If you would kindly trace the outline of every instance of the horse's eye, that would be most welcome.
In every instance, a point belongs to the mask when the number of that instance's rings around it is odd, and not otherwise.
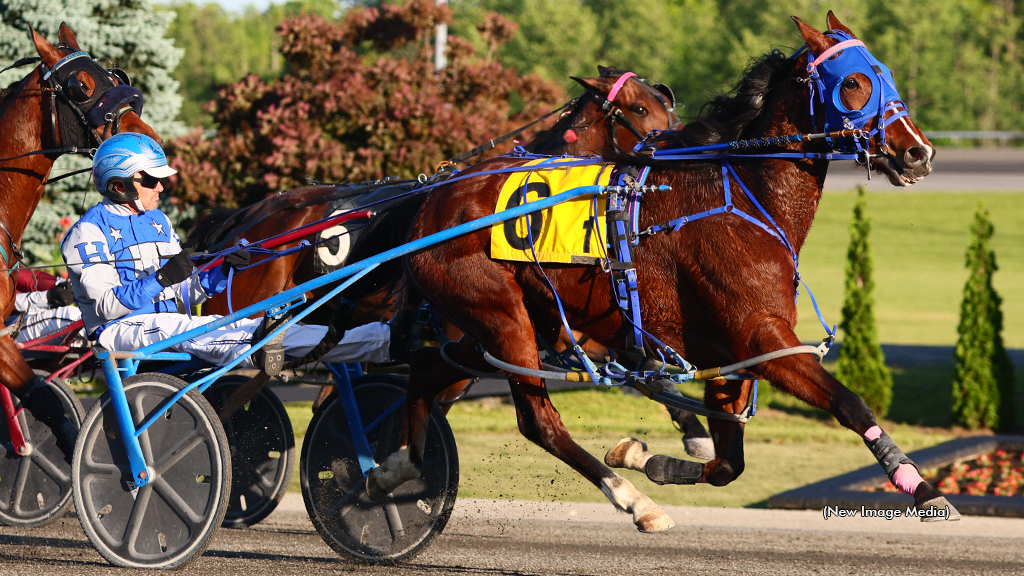
[[[851,77],[845,79],[842,85],[844,89],[849,90],[855,90],[859,88],[859,84],[855,78]]]
[[[76,76],[72,75],[68,80],[66,84],[67,86],[67,90],[72,99],[78,102],[86,102],[90,97],[86,90],[86,88],[80,80]]]
[[[641,105],[636,105],[631,108],[634,113],[639,116],[645,116],[649,113],[647,109]]]

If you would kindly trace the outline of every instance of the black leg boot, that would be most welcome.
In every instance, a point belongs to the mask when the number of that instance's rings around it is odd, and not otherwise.
[[[20,393],[14,393],[21,401],[23,407],[37,420],[48,426],[54,434],[57,446],[62,452],[66,461],[70,464],[72,462],[75,444],[78,436],[78,428],[65,414],[63,404],[58,396],[48,384],[42,378],[36,378],[32,384]]]

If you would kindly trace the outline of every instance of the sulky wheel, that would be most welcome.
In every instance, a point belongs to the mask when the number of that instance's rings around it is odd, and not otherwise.
[[[324,540],[338,553],[368,563],[392,563],[408,559],[425,547],[434,536],[442,531],[449,518],[457,496],[459,473],[458,460],[454,437],[444,415],[436,405],[431,410],[421,477],[408,482],[379,502],[370,501],[365,494],[365,480],[359,465],[342,402],[335,391],[319,408],[310,422],[301,451],[300,473],[303,496],[311,521]],[[368,425],[405,396],[405,379],[390,375],[372,374],[353,380],[353,388],[364,425]],[[367,436],[375,461],[380,462],[398,448],[404,410],[398,408]]]
[[[246,527],[261,521],[275,509],[285,495],[291,478],[295,460],[294,437],[289,417],[282,403],[270,389],[266,387],[246,405],[234,413],[224,425],[231,451],[232,482],[228,508],[222,526],[232,528]],[[233,392],[248,381],[248,377],[228,375],[219,379],[203,393],[218,412]]]
[[[230,453],[224,430],[213,408],[198,392],[189,391],[138,437],[152,480],[140,488],[135,485],[109,393],[103,395],[85,418],[76,448],[73,469],[75,506],[85,533],[100,554],[115,565],[139,568],[179,568],[203,552],[225,516],[231,482]],[[145,373],[125,379],[123,385],[134,423],[138,426],[187,384],[183,380],[165,374]]]
[[[6,421],[0,422],[0,523],[11,526],[33,527],[47,524],[62,516],[70,506],[72,501],[71,465],[65,461],[62,451],[57,447],[54,435],[48,426],[38,421],[26,410],[21,410],[17,417],[27,446],[27,453],[19,455],[15,452]],[[73,423],[80,425],[86,413],[75,395],[63,380],[54,378],[49,384],[63,404],[65,413]],[[16,411],[20,408],[20,401],[11,393]],[[36,370],[36,375],[45,378],[50,377],[48,373]]]

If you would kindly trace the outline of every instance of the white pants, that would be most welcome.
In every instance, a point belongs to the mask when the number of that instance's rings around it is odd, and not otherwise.
[[[27,314],[24,319],[22,327],[14,341],[21,343],[29,341],[45,335],[54,333],[81,319],[81,310],[75,306],[63,306],[61,307]],[[57,343],[49,341],[45,344]]]
[[[130,351],[164,341],[172,337],[221,318],[217,315],[189,317],[183,314],[171,313],[135,315],[105,327],[97,340],[104,348],[114,351]],[[262,319],[244,319],[170,347],[166,351],[183,352],[221,367],[250,350],[251,338]],[[342,341],[321,359],[325,362],[387,362],[389,358],[390,326],[382,323],[372,323],[347,330]],[[313,349],[322,339],[327,330],[325,326],[296,324],[288,330],[284,339],[285,355],[295,358],[301,357]],[[246,358],[238,367],[253,367],[252,358]]]

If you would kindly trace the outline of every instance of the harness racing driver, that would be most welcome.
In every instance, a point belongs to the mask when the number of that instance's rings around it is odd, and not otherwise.
[[[225,255],[223,265],[195,273],[189,247],[183,250],[168,217],[158,209],[159,194],[164,190],[160,180],[177,173],[169,166],[162,148],[152,139],[142,134],[120,133],[103,142],[97,150],[93,162],[94,187],[105,197],[68,230],[60,246],[89,337],[109,350],[128,351],[151,345],[218,319],[220,316],[191,317],[178,312],[178,302],[190,307],[226,289],[228,268],[247,266],[250,254],[242,249]],[[171,347],[173,351],[186,353],[220,366],[247,353],[261,319],[243,319]],[[323,357],[323,362],[387,362],[389,358],[390,327],[383,323],[372,323],[346,331],[343,340]],[[287,355],[300,358],[318,344],[328,329],[324,326],[295,324],[287,333],[282,344]],[[241,366],[253,366],[250,357]]]

